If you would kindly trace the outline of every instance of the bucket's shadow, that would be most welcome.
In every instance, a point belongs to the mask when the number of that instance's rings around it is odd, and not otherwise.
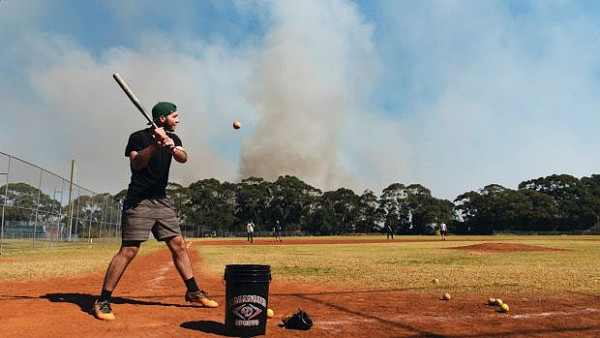
[[[183,328],[199,331],[206,333],[215,334],[219,335],[226,336],[225,331],[225,326],[223,323],[212,321],[189,321],[181,324],[180,326]]]

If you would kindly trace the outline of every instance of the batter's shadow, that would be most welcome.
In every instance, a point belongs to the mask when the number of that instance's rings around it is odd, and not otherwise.
[[[98,297],[97,295],[77,293],[49,293],[38,298],[40,298],[59,303],[61,302],[74,304],[78,306],[82,312],[86,313],[93,316],[93,305]],[[197,308],[201,306],[195,305],[189,305],[166,303],[154,301],[145,301],[120,297],[113,297],[111,300],[111,304],[128,304],[141,305],[158,306],[181,307]]]
[[[225,333],[225,326],[223,323],[212,321],[189,321],[181,324],[180,327],[192,330],[199,331],[206,333],[224,336],[228,336]]]

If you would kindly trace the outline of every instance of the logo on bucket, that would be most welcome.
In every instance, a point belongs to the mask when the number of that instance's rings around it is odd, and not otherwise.
[[[243,295],[232,298],[232,302],[233,306],[232,311],[233,313],[238,319],[235,320],[235,326],[242,326],[246,327],[251,326],[259,326],[260,324],[259,320],[255,318],[264,311],[251,303],[255,303],[262,306],[263,308],[266,307],[266,301],[263,297],[256,295]]]

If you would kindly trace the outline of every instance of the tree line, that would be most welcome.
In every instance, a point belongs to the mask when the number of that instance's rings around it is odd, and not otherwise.
[[[452,201],[434,197],[429,189],[419,184],[392,183],[378,195],[369,189],[359,194],[346,188],[323,192],[294,176],[281,176],[273,183],[257,177],[249,177],[238,183],[220,182],[215,179],[200,180],[187,187],[171,183],[166,191],[175,202],[184,225],[219,232],[243,232],[248,220],[254,220],[258,231],[272,229],[278,219],[284,226],[286,231],[301,231],[315,235],[329,235],[378,232],[389,224],[396,234],[418,235],[434,233],[439,222],[447,223],[450,232],[462,234],[491,234],[497,232],[517,232],[521,231],[540,232],[568,232],[588,229],[597,225],[600,214],[600,175],[579,178],[564,174],[537,178],[521,182],[516,190],[493,183],[479,190],[463,193]]]
[[[437,223],[446,222],[450,232],[461,234],[491,234],[497,232],[533,231],[537,232],[552,231],[566,232],[589,229],[598,223],[600,212],[600,175],[578,178],[564,174],[538,178],[521,182],[516,190],[507,188],[497,184],[490,184],[477,191],[470,191],[462,194],[452,201],[434,197],[429,189],[419,184],[392,183],[378,195],[369,189],[357,195],[352,189],[342,188],[331,191],[322,191],[293,176],[285,175],[272,182],[256,177],[249,177],[237,183],[223,182],[213,178],[199,180],[186,187],[176,183],[168,183],[167,194],[175,204],[183,229],[196,235],[211,233],[223,234],[244,232],[246,223],[251,220],[256,224],[256,231],[271,231],[278,220],[287,232],[299,232],[315,235],[332,235],[379,232],[388,224],[396,234],[434,234]],[[29,205],[43,203],[42,209],[56,209],[55,200],[24,183],[12,183],[7,187],[0,188],[0,195],[7,205]],[[119,203],[125,198],[126,189],[115,195],[103,194],[94,197],[82,196],[72,202],[82,212],[113,218],[119,208],[113,203],[106,203],[107,199]],[[23,210],[12,210],[17,218],[26,218]],[[68,205],[62,210],[70,210]],[[5,189],[9,195],[4,196]]]

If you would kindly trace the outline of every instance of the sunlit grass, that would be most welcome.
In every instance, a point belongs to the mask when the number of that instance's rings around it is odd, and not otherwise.
[[[273,277],[301,282],[346,284],[385,289],[397,288],[421,290],[433,290],[438,289],[477,292],[507,291],[520,292],[578,292],[600,295],[600,240],[588,241],[586,237],[510,237],[483,237],[486,241],[506,242],[560,249],[565,251],[523,251],[483,253],[447,249],[451,247],[467,246],[482,243],[475,237],[462,238],[456,237],[448,241],[421,242],[402,240],[398,243],[327,245],[247,246],[198,246],[208,268],[216,274],[222,274],[226,264],[270,264]],[[432,284],[432,278],[438,278],[440,283]]]
[[[83,243],[61,243],[37,242],[35,248],[30,240],[5,240],[6,248],[0,258],[0,281],[66,277],[70,277],[87,274],[104,270],[120,246],[120,241],[108,240],[93,244]],[[143,255],[165,247],[154,241],[150,241],[143,244],[139,255]]]
[[[600,236],[499,236],[487,237],[465,236],[451,236],[447,242],[431,236],[410,237],[399,237],[397,241],[374,244],[233,245],[208,245],[204,239],[190,239],[199,244],[192,246],[200,252],[206,269],[215,275],[222,277],[226,264],[270,264],[274,279],[323,284],[342,284],[384,289],[407,289],[431,291],[502,292],[560,293],[573,292],[600,295]],[[74,276],[103,272],[121,244],[113,240],[90,245],[83,243],[41,243],[33,249],[30,241],[11,241],[9,250],[5,250],[0,258],[0,281]],[[488,242],[501,242],[515,244],[533,245],[564,250],[558,251],[534,251],[483,253],[448,249],[452,247],[463,247]],[[149,241],[143,244],[140,256],[165,248],[164,243]],[[431,282],[434,277],[440,279],[437,285]],[[364,238],[382,238],[382,236],[365,236]],[[316,241],[324,237],[306,238]]]

